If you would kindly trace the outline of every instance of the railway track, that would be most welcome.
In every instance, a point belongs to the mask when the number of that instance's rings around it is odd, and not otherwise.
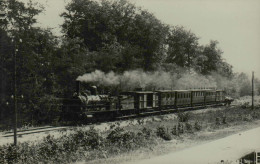
[[[159,115],[163,115],[173,113],[188,111],[200,110],[201,109],[211,107],[224,106],[221,104],[217,104],[219,105],[214,104],[216,105],[207,105],[192,107],[184,107],[176,109],[166,109],[158,111],[159,110],[153,111],[149,111],[144,113],[129,115],[116,117],[115,120],[125,120],[135,118],[145,117],[150,116]],[[45,126],[43,127],[39,127],[26,129],[20,130],[17,131],[17,136],[29,135],[30,134],[40,133],[54,131],[65,129],[68,129],[68,127],[59,127],[49,126]],[[0,135],[0,139],[2,137],[6,138],[9,137],[13,137],[13,132],[11,131],[9,132],[5,132],[4,134]],[[96,122],[99,123],[101,122]]]
[[[39,133],[52,131],[64,129],[66,129],[69,127],[59,127],[47,126],[43,126],[45,127],[29,128],[31,129],[18,130],[17,132],[17,136],[29,135],[30,134]],[[13,137],[13,132],[7,132],[2,135],[0,135],[0,139],[2,137]]]
[[[212,105],[206,105],[190,107],[180,107],[177,109],[169,109],[159,110],[155,110],[149,111],[144,113],[136,114],[129,115],[116,117],[116,120],[123,120],[133,118],[143,117],[157,115],[163,115],[173,113],[183,112],[187,111],[191,111],[198,110],[210,107],[214,107],[223,106],[223,104],[212,104],[214,105],[210,104]]]

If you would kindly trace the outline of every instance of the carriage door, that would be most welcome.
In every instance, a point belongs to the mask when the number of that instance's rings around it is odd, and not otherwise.
[[[148,93],[147,96],[147,108],[149,108],[153,107],[153,93]]]

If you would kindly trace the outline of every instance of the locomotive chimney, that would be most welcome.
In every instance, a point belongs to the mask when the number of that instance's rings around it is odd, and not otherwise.
[[[76,81],[76,91],[77,95],[80,95],[80,81]]]
[[[97,87],[95,86],[91,86],[91,94],[93,95],[97,95]]]

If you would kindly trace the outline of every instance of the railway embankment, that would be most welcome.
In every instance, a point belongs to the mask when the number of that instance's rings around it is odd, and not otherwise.
[[[233,134],[260,126],[260,98],[258,97],[255,104],[255,109],[252,110],[246,99],[234,102],[234,106],[228,107],[210,108],[188,112],[143,118],[97,125],[77,127],[73,129],[64,129],[54,133],[50,132],[39,140],[20,142],[16,148],[10,144],[5,144],[0,147],[0,163],[91,163],[120,163],[139,160],[162,155],[181,150],[197,145],[228,136]],[[26,138],[25,135],[20,138]]]

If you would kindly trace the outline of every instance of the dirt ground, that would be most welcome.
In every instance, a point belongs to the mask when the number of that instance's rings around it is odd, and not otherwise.
[[[127,162],[127,164],[159,164],[157,163],[164,164],[170,164],[174,163],[183,164],[215,164],[223,162],[231,164],[235,163],[239,163],[239,159],[243,156],[256,150],[260,150],[260,127],[256,128],[235,134],[207,143],[195,146],[179,151],[174,152],[160,156],[138,161]]]

